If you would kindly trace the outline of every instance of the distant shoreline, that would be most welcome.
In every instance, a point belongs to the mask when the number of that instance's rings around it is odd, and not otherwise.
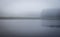
[[[0,19],[36,19],[47,20],[60,20],[59,18],[53,17],[40,17],[42,18],[36,17],[0,17]]]

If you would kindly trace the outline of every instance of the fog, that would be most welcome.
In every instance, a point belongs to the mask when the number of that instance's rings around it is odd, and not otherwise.
[[[18,36],[41,36],[41,37],[59,37],[60,36],[60,20],[59,21],[60,13],[59,12],[60,12],[60,0],[0,0],[0,4],[1,6],[0,6],[0,36],[3,36],[3,37],[18,37]],[[9,19],[9,17],[26,17],[26,19]],[[1,17],[6,17],[6,19],[5,18],[4,19],[2,18]],[[28,19],[30,17],[30,18],[34,18],[34,19]],[[43,17],[43,19],[39,19]],[[7,18],[8,17],[8,19]],[[34,17],[36,17],[34,18]],[[58,16],[59,16],[59,17]],[[28,17],[28,18],[27,17]],[[36,19],[35,19],[36,18]],[[37,19],[38,18],[38,19]]]
[[[40,15],[43,9],[47,9],[50,8],[48,9],[55,8],[60,8],[60,1],[58,0],[0,0],[0,4],[1,6],[0,7],[1,11],[0,9],[1,13],[0,11],[1,15],[0,16],[7,17],[40,17]]]

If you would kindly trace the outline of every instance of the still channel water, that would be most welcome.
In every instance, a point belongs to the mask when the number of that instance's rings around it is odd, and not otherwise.
[[[1,35],[6,36],[12,36],[10,35],[15,36],[60,36],[60,28],[54,27],[47,27],[47,25],[59,25],[58,22],[60,22],[60,21],[54,20],[46,20],[34,19],[0,19],[0,24],[1,28],[0,29]]]

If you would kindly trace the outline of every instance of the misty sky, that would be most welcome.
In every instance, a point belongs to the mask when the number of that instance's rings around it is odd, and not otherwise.
[[[1,13],[0,11],[0,16],[5,16],[10,17],[8,16],[13,17],[17,17],[15,16],[20,17],[40,17],[40,15],[43,9],[47,9],[56,8],[60,8],[60,0],[0,0],[0,6],[1,4],[0,9]]]

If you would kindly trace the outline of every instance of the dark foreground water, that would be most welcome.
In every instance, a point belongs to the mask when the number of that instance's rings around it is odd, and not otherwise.
[[[22,36],[35,36],[48,37],[54,37],[52,36],[56,37],[59,37],[60,35],[60,28],[58,27],[53,27],[53,26],[58,25],[59,25],[59,23],[60,21],[54,20],[46,20],[34,19],[1,19],[0,22],[0,36],[5,36],[3,37],[8,36],[10,37],[11,35],[12,37],[15,36],[13,37]],[[51,25],[53,25],[52,27],[48,27]]]

